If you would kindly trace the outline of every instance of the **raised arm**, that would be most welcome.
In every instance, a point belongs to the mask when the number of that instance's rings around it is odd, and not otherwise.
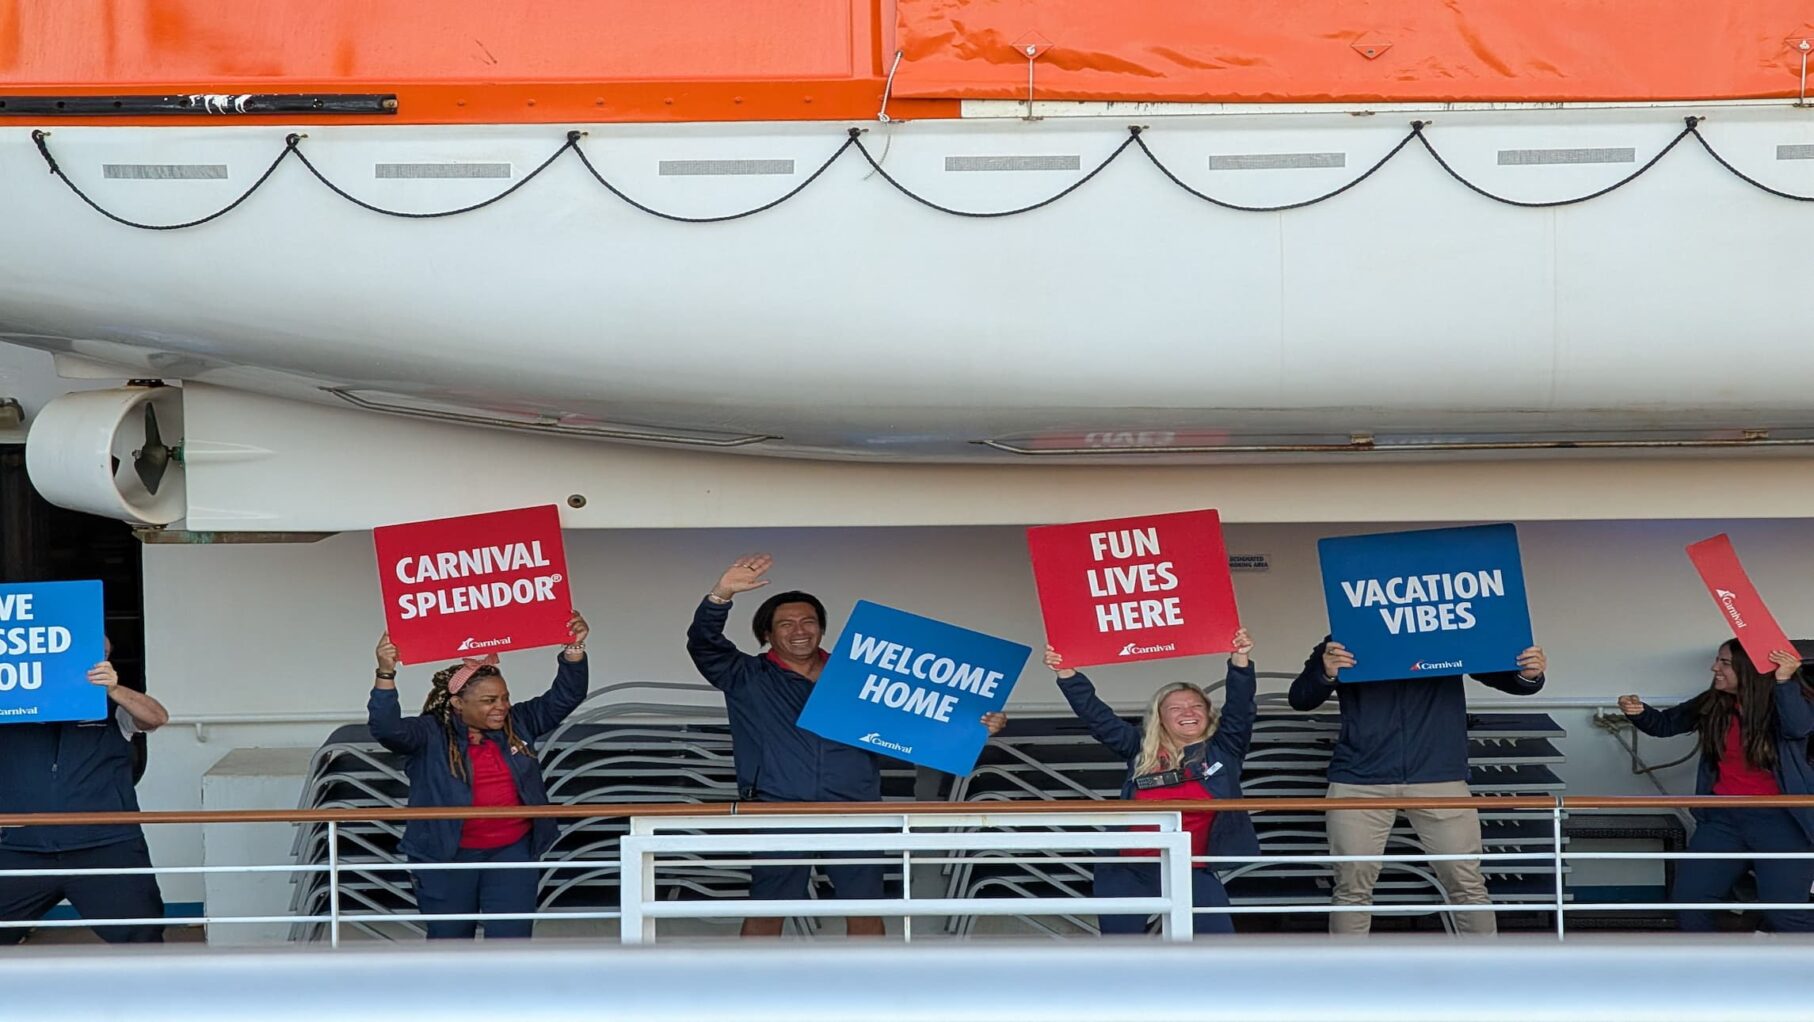
[[[1779,727],[1782,737],[1790,739],[1803,739],[1814,733],[1814,705],[1809,702],[1808,690],[1801,677],[1802,661],[1796,652],[1779,650],[1771,653],[1771,661],[1776,665],[1774,695]]]
[[[1301,711],[1315,710],[1326,702],[1334,692],[1340,669],[1354,664],[1354,659],[1341,644],[1326,636],[1324,641],[1313,649],[1306,661],[1303,669],[1291,685],[1288,694],[1288,701],[1293,709]]]
[[[138,733],[150,732],[168,723],[169,715],[161,703],[148,695],[121,685],[117,672],[110,661],[104,660],[89,670],[87,676],[88,682],[105,687],[108,700],[126,713],[131,719],[133,726],[131,730]]]
[[[586,655],[586,640],[590,627],[576,610],[568,621],[570,640],[557,658],[557,671],[554,681],[544,694],[514,705],[511,711],[519,730],[527,738],[533,739],[552,731],[585,700],[589,685],[589,662]]]
[[[1094,738],[1122,759],[1131,760],[1138,755],[1141,743],[1141,730],[1125,721],[1098,697],[1090,680],[1078,671],[1065,667],[1062,656],[1048,644],[1045,656],[1046,665],[1055,671],[1060,690],[1078,718],[1084,723]]]
[[[1533,646],[1524,650],[1516,659],[1519,667],[1516,671],[1482,673],[1471,675],[1474,679],[1495,689],[1513,695],[1531,695],[1541,690],[1545,684],[1547,663],[1545,654],[1540,647]]]
[[[739,650],[723,633],[733,597],[739,593],[760,588],[770,583],[763,576],[773,563],[773,558],[765,554],[741,557],[728,568],[697,608],[687,634],[687,650],[701,676],[715,687],[728,692],[746,678],[749,665],[755,658]]]
[[[397,649],[386,631],[381,637],[376,650],[377,667],[373,689],[368,700],[368,727],[374,739],[389,750],[402,754],[412,754],[424,748],[437,728],[433,723],[420,716],[403,718],[395,683],[396,670],[399,662]]]
[[[1228,662],[1225,678],[1224,699],[1217,730],[1211,741],[1211,748],[1220,755],[1236,762],[1243,760],[1249,748],[1256,716],[1257,673],[1250,656],[1254,644],[1246,629],[1242,628],[1235,635],[1235,649]]]

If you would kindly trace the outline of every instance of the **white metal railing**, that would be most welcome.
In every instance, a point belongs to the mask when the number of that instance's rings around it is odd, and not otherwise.
[[[1564,886],[1566,870],[1574,862],[1814,859],[1814,851],[1759,853],[1567,850],[1563,826],[1567,809],[1782,808],[1814,805],[1808,798],[1543,798],[1514,796],[1471,799],[1404,800],[1426,808],[1471,807],[1494,812],[1542,813],[1549,822],[1549,846],[1523,851],[1445,854],[1191,856],[1179,809],[1111,803],[747,805],[635,804],[557,806],[510,810],[325,810],[164,813],[2,818],[4,822],[281,823],[317,823],[326,826],[326,862],[65,869],[0,869],[0,877],[64,877],[110,875],[278,874],[326,878],[327,911],[144,919],[3,921],[0,928],[56,928],[101,925],[319,924],[326,927],[330,945],[340,946],[345,926],[460,920],[619,921],[619,940],[630,945],[655,941],[658,920],[769,917],[881,916],[900,919],[903,938],[914,940],[913,919],[930,916],[1069,916],[1083,914],[1156,914],[1166,940],[1190,940],[1192,916],[1369,913],[1378,915],[1524,911],[1552,912],[1556,939],[1565,938],[1570,913],[1708,910],[1814,911],[1810,903],[1575,902]],[[1441,900],[1345,905],[1311,901],[1195,907],[1190,898],[1192,866],[1224,867],[1230,877],[1269,866],[1375,862],[1406,867],[1447,861],[1538,864],[1554,874],[1548,898],[1515,903],[1465,904]],[[416,863],[344,860],[340,850],[341,826],[405,816],[498,816],[513,813],[568,818],[623,817],[630,825],[614,856],[515,863]],[[552,909],[520,914],[436,914],[348,910],[341,890],[347,875],[474,869],[618,873],[621,909]],[[1152,849],[1162,885],[1155,897],[921,897],[913,889],[914,867],[956,863],[1023,864],[1044,866],[1130,860],[1120,853]],[[746,866],[756,862],[831,865],[880,862],[901,866],[904,880],[900,897],[866,900],[658,899],[658,875],[663,868]],[[1179,804],[1182,809],[1288,811],[1383,808],[1395,801],[1310,798]]]
[[[656,919],[827,916],[877,916],[902,918],[904,939],[911,941],[913,916],[949,915],[1018,916],[1077,913],[1160,914],[1162,935],[1171,940],[1192,939],[1190,834],[1182,830],[1178,812],[1016,813],[1010,816],[985,811],[966,814],[902,814],[895,816],[691,817],[635,818],[620,845],[621,939],[625,944],[654,942]],[[912,890],[913,852],[1091,851],[1101,849],[1156,849],[1162,890],[1156,898],[916,898]],[[804,862],[835,865],[872,861],[845,856],[798,860],[763,857],[759,853],[799,851],[806,839],[846,852],[899,851],[904,875],[901,898],[773,901],[730,900],[662,902],[655,899],[658,855],[754,853],[763,863]],[[983,828],[1085,826],[1153,826],[1147,831],[1098,831],[990,832]],[[920,857],[921,864],[958,860]],[[878,825],[898,828],[890,833],[875,833]],[[818,833],[799,834],[801,827],[816,828]],[[940,833],[915,832],[936,826]],[[755,833],[780,829],[795,833]]]

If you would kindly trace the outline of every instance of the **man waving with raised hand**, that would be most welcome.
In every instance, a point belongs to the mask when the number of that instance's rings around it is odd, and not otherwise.
[[[741,557],[728,567],[697,608],[687,636],[687,649],[701,675],[726,696],[740,799],[777,802],[880,801],[880,757],[870,752],[827,739],[795,725],[828,657],[822,646],[827,624],[823,602],[806,591],[773,593],[756,609],[752,622],[755,639],[767,649],[759,654],[745,654],[723,634],[732,601],[739,594],[766,587],[773,558],[765,553]],[[753,865],[750,897],[759,900],[800,900],[806,898],[810,869],[807,865]],[[839,900],[883,898],[881,865],[824,866]],[[778,917],[745,919],[741,930],[744,936],[779,936],[784,921]],[[884,931],[879,917],[850,917],[845,922],[852,936],[881,936]],[[1004,725],[1005,716],[993,712],[982,719],[993,735]]]

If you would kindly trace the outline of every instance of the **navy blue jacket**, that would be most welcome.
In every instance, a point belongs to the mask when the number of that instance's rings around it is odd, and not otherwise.
[[[875,754],[821,737],[798,727],[795,723],[813,689],[812,681],[764,656],[742,653],[722,632],[731,606],[704,600],[699,605],[687,634],[687,650],[702,677],[725,694],[740,798],[767,801],[879,801],[881,761]]]
[[[1814,763],[1810,762],[1809,737],[1814,734],[1814,705],[1802,695],[1800,679],[1792,678],[1774,685],[1778,732],[1775,742],[1777,756],[1776,779],[1782,793],[1793,795],[1814,794]],[[1663,710],[1646,705],[1642,713],[1628,719],[1637,730],[1654,737],[1664,738],[1696,731],[1699,719],[1698,700],[1691,700]],[[1718,776],[1718,763],[1704,754],[1699,758],[1696,795],[1711,795]],[[1810,840],[1814,842],[1814,809],[1791,809],[1792,814]],[[1704,818],[1704,810],[1695,809],[1691,814],[1698,820]]]
[[[404,755],[411,807],[472,806],[473,798],[471,783],[454,775],[447,764],[446,733],[438,717],[424,714],[403,718],[396,689],[373,689],[368,704],[368,724],[374,738],[389,750]],[[510,706],[510,718],[517,737],[533,751],[535,742],[558,726],[587,697],[590,661],[570,662],[557,653],[557,674],[546,694]],[[416,820],[408,821],[400,847],[409,862],[451,862],[458,849],[464,820]],[[527,806],[549,804],[539,758],[512,752],[501,730],[483,732],[484,739],[499,745],[515,780],[520,801]],[[532,854],[541,857],[556,840],[559,830],[556,820],[541,818],[532,820]],[[462,739],[459,744],[469,779],[472,769],[468,742]]]
[[[1334,685],[1326,682],[1321,661],[1327,640],[1315,647],[1289,691],[1290,706],[1303,712],[1318,708],[1333,694],[1338,696],[1341,729],[1327,773],[1329,782],[1376,785],[1466,781],[1468,777],[1467,717],[1464,676],[1459,674],[1386,681]],[[1472,679],[1511,695],[1531,695],[1541,690],[1546,679],[1525,680],[1517,671],[1471,674]]]
[[[1201,781],[1216,800],[1242,798],[1241,775],[1256,716],[1256,676],[1254,667],[1239,668],[1228,664],[1224,700],[1216,732],[1205,741],[1185,748],[1184,762],[1202,761],[1207,768],[1219,762],[1222,768]],[[1058,685],[1077,716],[1085,723],[1093,737],[1128,763],[1121,794],[1122,799],[1133,798],[1135,770],[1141,747],[1142,728],[1124,720],[1096,695],[1092,682],[1081,672],[1072,677],[1059,679]],[[1248,812],[1216,812],[1211,826],[1207,854],[1219,856],[1260,855],[1259,844]]]
[[[122,732],[117,710],[110,701],[108,718],[92,721],[10,725],[0,728],[0,813],[139,812],[132,779],[133,757],[131,742]],[[86,849],[143,839],[139,825],[75,825],[71,826],[11,827],[0,829],[0,847],[25,851],[46,852]]]

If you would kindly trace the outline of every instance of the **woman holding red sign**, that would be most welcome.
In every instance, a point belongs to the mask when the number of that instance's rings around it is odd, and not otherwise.
[[[1097,696],[1091,682],[1083,674],[1065,667],[1062,655],[1048,645],[1044,662],[1056,672],[1060,690],[1096,739],[1129,764],[1121,797],[1141,801],[1199,801],[1242,797],[1240,778],[1255,719],[1256,674],[1251,659],[1252,641],[1245,627],[1236,632],[1227,668],[1224,705],[1219,715],[1207,691],[1187,681],[1168,684],[1155,691],[1140,727],[1127,723]],[[1191,856],[1259,856],[1255,831],[1246,812],[1183,812],[1182,825],[1191,834]],[[1095,867],[1094,894],[1098,897],[1158,897],[1161,889],[1159,866],[1151,849],[1122,851],[1129,861],[1101,863]],[[1192,902],[1197,909],[1229,906],[1227,895],[1213,866],[1192,863]],[[1143,934],[1147,928],[1145,915],[1100,915],[1099,926],[1104,934]],[[1193,916],[1193,931],[1199,934],[1227,934],[1235,932],[1229,914],[1199,912]]]
[[[569,641],[558,657],[555,681],[545,694],[514,705],[495,655],[470,659],[437,672],[420,716],[402,717],[395,683],[399,652],[386,632],[376,649],[377,673],[367,710],[371,733],[383,746],[406,757],[410,807],[490,807],[546,805],[548,798],[534,742],[554,729],[585,699],[589,685],[585,643],[589,628],[577,611],[568,621]],[[495,816],[463,820],[409,820],[400,847],[411,863],[501,863],[537,861],[554,842],[559,831],[553,819]],[[419,910],[423,915],[527,914],[534,913],[539,871],[526,868],[429,870],[411,873]],[[474,938],[480,923],[474,919],[426,920],[429,939]],[[532,919],[485,920],[486,938],[526,938],[531,935]]]
[[[1637,730],[1657,738],[1696,732],[1700,753],[1696,794],[1742,796],[1814,793],[1814,766],[1809,759],[1809,737],[1814,734],[1814,695],[1798,652],[1783,649],[1771,653],[1772,673],[1759,672],[1735,639],[1720,645],[1713,662],[1710,689],[1665,711],[1646,705],[1635,695],[1620,696],[1619,706]],[[1756,875],[1759,899],[1766,903],[1806,903],[1814,876],[1814,859],[1748,859],[1750,853],[1814,851],[1814,810],[1773,808],[1694,809],[1697,826],[1688,846],[1690,852],[1735,853],[1732,859],[1682,860],[1678,865],[1670,900],[1686,905],[1722,901],[1749,865]],[[1814,932],[1814,910],[1775,910],[1764,913],[1775,932]],[[1712,911],[1685,908],[1677,914],[1682,930],[1702,932],[1715,930]]]

